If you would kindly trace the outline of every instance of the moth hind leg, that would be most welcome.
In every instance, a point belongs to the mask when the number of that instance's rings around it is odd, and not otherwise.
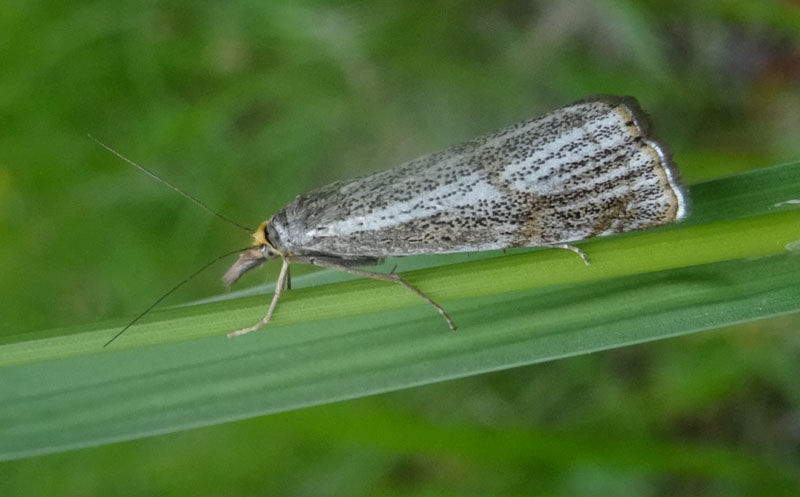
[[[456,330],[456,327],[449,315],[440,305],[415,287],[410,284],[394,272],[395,268],[388,274],[362,270],[348,265],[341,264],[337,261],[330,258],[321,258],[309,257],[302,261],[319,266],[365,277],[399,284],[418,296],[426,302],[434,307],[446,321],[451,330]]]
[[[587,255],[579,248],[569,244],[565,243],[561,244],[548,245],[548,247],[568,250],[573,252],[580,256],[586,266],[588,266],[591,264]]]

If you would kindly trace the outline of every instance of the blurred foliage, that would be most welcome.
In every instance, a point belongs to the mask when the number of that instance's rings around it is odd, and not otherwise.
[[[206,2],[180,0],[127,2],[6,0],[0,10],[0,320],[3,335],[132,314],[212,256],[248,243],[247,235],[224,225],[105,152],[86,138],[88,132],[155,170],[230,217],[255,226],[298,193],[333,180],[383,168],[595,93],[632,94],[653,114],[658,133],[669,142],[688,182],[800,158],[800,6],[792,0],[601,1],[435,0],[420,2],[307,0]],[[182,494],[195,493],[314,495],[531,495],[535,494],[742,495],[757,492],[766,482],[754,475],[693,471],[664,462],[671,450],[698,451],[712,468],[749,455],[785,468],[800,465],[800,368],[797,318],[785,318],[726,331],[619,350],[347,403],[186,433],[0,465],[0,491],[5,495]],[[218,275],[213,270],[177,295],[173,302],[219,293]],[[509,450],[495,459],[480,456],[482,444],[501,454],[487,433]],[[799,489],[772,486],[769,493],[796,495]]]

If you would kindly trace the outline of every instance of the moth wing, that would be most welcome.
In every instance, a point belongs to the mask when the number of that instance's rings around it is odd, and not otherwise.
[[[686,200],[679,183],[677,171],[664,146],[650,136],[647,119],[633,98],[600,96],[578,102],[541,117],[532,119],[401,165],[393,169],[350,180],[337,182],[297,197],[284,211],[286,222],[282,237],[296,254],[315,253],[347,257],[367,256],[376,257],[488,250],[519,246],[550,245],[618,232],[642,229],[680,219],[686,213]]]

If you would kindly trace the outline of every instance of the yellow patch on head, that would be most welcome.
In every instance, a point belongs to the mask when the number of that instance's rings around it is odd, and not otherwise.
[[[269,220],[261,223],[256,231],[252,235],[254,241],[253,246],[259,247],[263,245],[267,245],[271,247],[271,245],[266,237],[266,227],[269,222]]]

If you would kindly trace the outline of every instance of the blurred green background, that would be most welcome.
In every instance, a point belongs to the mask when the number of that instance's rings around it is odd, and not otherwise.
[[[689,183],[800,158],[800,3],[793,1],[465,1],[163,1],[115,2],[6,0],[0,10],[0,321],[4,335],[131,315],[215,255],[250,243],[246,235],[212,217],[104,151],[86,137],[88,132],[156,171],[226,215],[253,227],[300,193],[334,180],[384,168],[595,93],[634,94],[650,113]],[[797,495],[800,490],[800,318],[787,317],[738,327],[226,425],[56,455],[0,463],[0,494],[5,495],[664,495]],[[169,300],[177,303],[220,293],[221,264]],[[264,270],[247,277],[244,286],[263,282]],[[796,473],[794,482],[772,477],[775,471]]]

